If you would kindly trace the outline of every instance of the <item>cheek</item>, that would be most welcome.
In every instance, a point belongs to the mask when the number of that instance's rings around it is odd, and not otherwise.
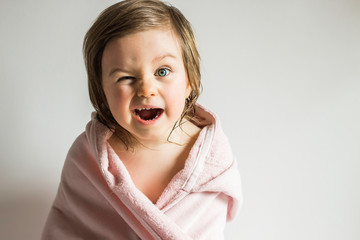
[[[112,89],[112,91],[109,91],[107,95],[108,103],[111,111],[114,111],[125,108],[129,101],[129,99],[128,95],[129,95],[128,91],[125,90],[127,89],[119,88],[117,89]]]
[[[181,82],[181,81],[177,84],[173,84],[166,89],[166,95],[168,100],[168,104],[174,111],[182,113],[183,110],[185,105],[185,100],[187,97],[187,86],[186,82]]]

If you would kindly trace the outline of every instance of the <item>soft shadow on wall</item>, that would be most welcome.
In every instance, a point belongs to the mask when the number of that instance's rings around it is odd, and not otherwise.
[[[55,197],[47,190],[42,191],[44,192],[39,191],[16,193],[9,194],[6,196],[1,196],[0,209],[1,215],[7,218],[1,217],[0,220],[0,225],[1,239],[8,240],[17,240],[22,239],[33,240],[40,239],[42,229],[50,209],[49,199],[53,199]]]

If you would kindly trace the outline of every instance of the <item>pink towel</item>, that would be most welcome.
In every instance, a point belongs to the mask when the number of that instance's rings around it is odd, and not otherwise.
[[[240,190],[240,176],[228,142],[215,115],[201,106],[197,106],[197,117],[201,119],[201,125],[202,129],[197,140],[191,150],[184,168],[174,176],[155,205],[139,190],[135,186],[126,168],[107,141],[113,133],[96,120],[95,113],[88,124],[85,132],[78,137],[70,149],[65,162],[57,195],[52,207],[43,232],[42,239],[59,239],[63,240],[80,239],[217,239],[223,239],[225,223],[235,217],[241,201]]]

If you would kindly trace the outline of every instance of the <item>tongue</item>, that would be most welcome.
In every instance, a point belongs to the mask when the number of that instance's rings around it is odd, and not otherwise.
[[[137,111],[137,112],[140,117],[141,118],[145,120],[150,120],[155,118],[158,112],[158,109],[151,109],[149,110],[145,110]]]

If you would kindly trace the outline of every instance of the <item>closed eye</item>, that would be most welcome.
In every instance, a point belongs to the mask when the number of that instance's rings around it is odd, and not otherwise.
[[[131,81],[135,80],[135,77],[127,76],[125,76],[120,78],[116,81],[119,82],[126,81],[130,80]]]

